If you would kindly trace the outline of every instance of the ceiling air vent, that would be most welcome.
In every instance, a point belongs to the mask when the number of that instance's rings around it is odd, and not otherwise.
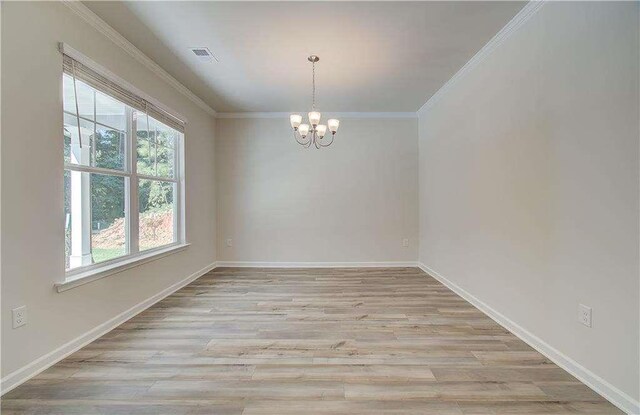
[[[218,60],[211,52],[208,48],[204,47],[198,47],[194,48],[190,48],[190,49],[199,60],[205,61],[209,61],[214,60],[218,63]]]

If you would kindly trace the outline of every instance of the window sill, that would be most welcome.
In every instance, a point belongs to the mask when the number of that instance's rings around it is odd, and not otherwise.
[[[85,284],[141,265],[167,256],[185,250],[190,244],[186,243],[184,244],[178,244],[156,249],[152,251],[138,254],[107,265],[101,266],[82,272],[68,276],[65,281],[54,285],[55,289],[60,293],[77,287]]]

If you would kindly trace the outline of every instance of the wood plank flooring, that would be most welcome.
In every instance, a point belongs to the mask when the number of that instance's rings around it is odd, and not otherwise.
[[[214,270],[7,394],[2,401],[2,414],[111,414],[180,415],[211,414],[276,415],[299,414],[612,414],[620,411],[431,277],[414,268],[372,269],[218,269]]]

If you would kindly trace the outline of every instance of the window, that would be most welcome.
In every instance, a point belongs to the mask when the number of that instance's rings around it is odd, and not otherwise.
[[[181,176],[183,131],[183,123],[138,96],[126,90],[65,54],[63,80],[63,139],[65,168],[64,179],[65,264],[68,276],[91,270],[184,242],[181,197],[183,192]]]

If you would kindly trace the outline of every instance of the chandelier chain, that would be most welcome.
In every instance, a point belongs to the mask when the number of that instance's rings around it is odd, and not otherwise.
[[[312,62],[312,110],[315,111],[315,96],[316,92],[315,79],[315,62],[316,61]]]

